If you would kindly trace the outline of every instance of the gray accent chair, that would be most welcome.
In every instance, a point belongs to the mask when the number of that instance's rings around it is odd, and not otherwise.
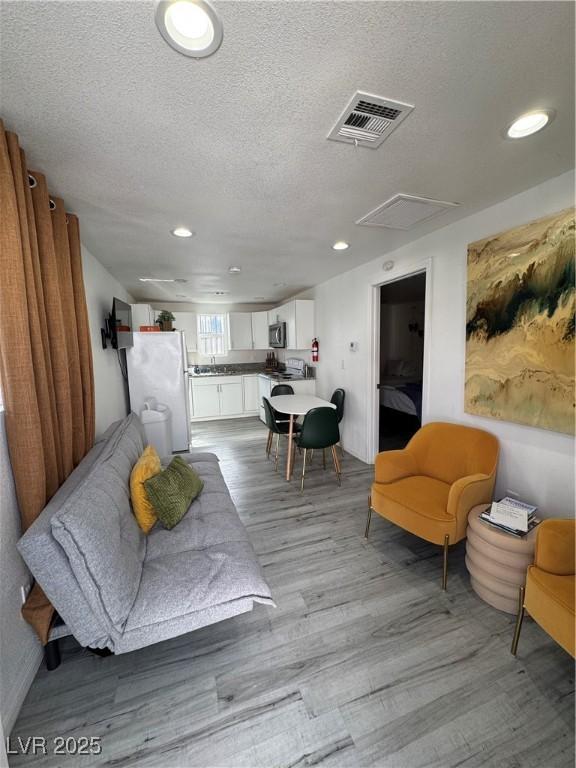
[[[132,514],[129,487],[130,472],[146,444],[138,416],[132,414],[111,427],[80,463],[18,543],[19,552],[66,626],[55,626],[49,640],[53,643],[64,634],[72,634],[82,646],[120,654],[141,648],[251,610],[255,602],[275,605],[257,558],[225,484],[216,455],[207,453],[181,454],[205,482],[203,490],[178,526],[169,532],[158,523],[146,537]]]

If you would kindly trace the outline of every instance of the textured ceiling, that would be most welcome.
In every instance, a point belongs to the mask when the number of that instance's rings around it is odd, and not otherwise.
[[[169,49],[154,25],[154,2],[2,1],[1,104],[6,127],[18,132],[32,167],[47,173],[52,190],[80,215],[82,238],[89,249],[137,298],[215,301],[214,290],[228,291],[225,301],[277,300],[382,254],[408,241],[571,168],[574,164],[574,5],[569,2],[325,2],[214,0],[224,24],[224,44],[214,56],[196,62]],[[415,110],[379,150],[359,149],[324,138],[356,89],[414,104]],[[356,227],[354,221],[398,192],[460,202],[462,206],[408,232]],[[557,109],[557,118],[543,133],[515,142],[502,138],[502,130],[520,113],[537,107]],[[155,286],[138,282],[138,276],[187,278],[187,284]],[[190,240],[176,240],[168,231],[176,225],[187,225],[198,233]],[[350,250],[335,253],[330,245],[339,238],[351,242]],[[240,277],[228,276],[229,265],[242,265]]]

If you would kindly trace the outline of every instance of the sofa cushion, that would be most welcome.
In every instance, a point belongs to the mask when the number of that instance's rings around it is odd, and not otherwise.
[[[64,550],[81,590],[92,609],[106,625],[120,631],[132,607],[139,587],[145,550],[145,538],[132,515],[129,496],[129,480],[131,471],[143,448],[141,429],[137,417],[128,417],[106,446],[92,470],[53,517],[51,523],[52,533]]]
[[[447,512],[447,505],[450,486],[443,482],[430,477],[415,475],[390,483],[385,484],[373,483],[373,494],[386,498],[424,516],[439,520],[453,519]]]
[[[204,489],[198,498],[193,501],[186,515],[177,527],[177,535],[159,526],[154,527],[147,539],[146,561],[166,555],[193,549],[200,549],[229,541],[248,541],[248,535],[244,526],[240,520],[217,462],[206,460],[197,460],[195,456],[189,456],[192,465],[204,483]]]
[[[126,632],[148,625],[157,624],[233,601],[247,598],[264,602],[271,602],[271,593],[264,579],[257,559],[249,541],[224,543],[201,549],[194,549],[154,558],[145,562],[139,592],[125,627]]]

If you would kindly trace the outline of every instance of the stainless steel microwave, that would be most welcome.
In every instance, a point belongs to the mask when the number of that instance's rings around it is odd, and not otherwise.
[[[272,348],[285,348],[286,344],[286,322],[279,322],[269,326],[269,346]]]

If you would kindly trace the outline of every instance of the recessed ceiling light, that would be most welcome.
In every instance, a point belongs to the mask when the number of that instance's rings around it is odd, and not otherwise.
[[[168,44],[177,51],[189,57],[199,58],[208,56],[215,52],[221,45],[223,37],[223,29],[222,24],[214,8],[208,0],[160,0],[157,5],[155,19],[159,31]]]
[[[392,260],[388,260],[383,263],[383,270],[385,271],[389,271],[393,269],[396,263]]]
[[[507,129],[506,134],[510,139],[523,138],[533,134],[541,130],[550,123],[553,118],[555,113],[550,110],[539,110],[524,114],[515,120]]]
[[[177,227],[171,230],[171,234],[177,237],[182,238],[189,238],[193,236],[194,232],[189,229],[185,227]]]
[[[228,271],[232,274],[239,274],[241,271],[241,267],[237,266],[231,266]]]
[[[333,244],[332,248],[335,250],[345,250],[349,248],[349,244],[347,242],[343,241],[338,241]]]
[[[177,281],[174,279],[158,278],[144,277],[140,277],[138,281],[145,282],[151,282],[172,283]]]

